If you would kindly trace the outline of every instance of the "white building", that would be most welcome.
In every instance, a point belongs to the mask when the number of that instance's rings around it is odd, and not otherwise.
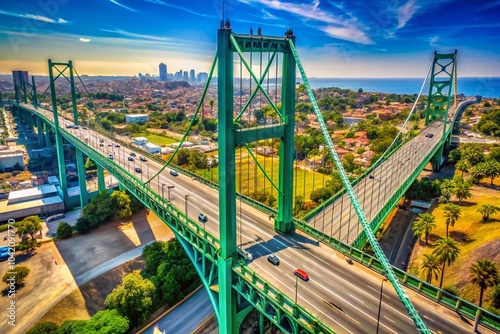
[[[161,151],[161,147],[157,145],[151,143],[147,143],[143,145],[143,150],[148,152],[151,154],[159,154]]]
[[[137,137],[133,138],[133,144],[136,145],[142,146],[148,143],[148,139],[144,137]]]
[[[143,123],[149,121],[149,116],[146,114],[129,114],[127,115],[126,116],[126,123]]]
[[[16,152],[12,151],[1,151],[0,156],[0,170],[4,170],[7,168],[13,168],[17,163],[22,168],[24,168],[24,164],[23,153],[19,151]]]

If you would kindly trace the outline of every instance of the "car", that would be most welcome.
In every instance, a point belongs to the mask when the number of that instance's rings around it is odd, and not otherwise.
[[[146,158],[141,156],[139,159],[141,160],[139,161],[145,162],[148,160]]]
[[[67,126],[66,124],[66,128],[71,129],[69,128],[73,128],[73,125],[68,124]]]
[[[205,214],[201,213],[200,213],[198,217],[198,220],[201,222],[206,223],[208,220],[207,216]]]
[[[9,258],[11,254],[10,255],[9,247],[7,246],[4,246],[0,247],[0,261],[4,261],[8,259]]]
[[[108,157],[110,160],[114,160],[114,158],[112,154],[109,154]]]
[[[109,143],[108,146],[109,147],[113,146],[112,143]]]
[[[294,271],[294,275],[300,278],[305,281],[308,281],[309,279],[309,277],[307,273],[301,269],[297,269]]]
[[[431,133],[427,133],[425,136],[425,137],[430,138],[434,137],[433,136],[433,134]]]
[[[128,157],[128,161],[134,161],[135,160],[134,157],[130,156]]]
[[[131,151],[130,156],[135,157],[136,155],[133,151],[132,153]]]
[[[100,143],[100,147],[104,147],[104,144],[102,143]]]
[[[79,129],[79,127],[80,126],[76,125],[72,128],[77,129]]]
[[[142,173],[142,169],[138,167],[136,167],[135,170],[137,173]]]
[[[173,176],[178,176],[178,172],[174,170],[170,170],[170,174]]]
[[[83,131],[84,130],[88,130],[88,127],[84,126],[82,126]]]
[[[101,137],[100,142],[103,143],[104,141],[103,137],[102,139]]]
[[[276,255],[272,254],[267,257],[267,260],[271,263],[276,266],[278,266],[280,262],[278,257]]]
[[[121,146],[118,144],[116,144],[113,146],[119,148]]]

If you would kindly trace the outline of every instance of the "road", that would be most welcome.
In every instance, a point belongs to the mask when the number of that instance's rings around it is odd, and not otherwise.
[[[165,333],[191,333],[199,327],[203,322],[214,314],[214,311],[207,293],[205,289],[201,288],[190,297],[174,308],[170,310],[162,317],[152,324],[145,330],[139,333],[144,334],[153,334],[155,328],[158,328],[161,332],[165,331]]]
[[[338,333],[373,333],[376,327],[382,277],[358,264],[348,265],[341,254],[301,233],[283,234],[276,232],[267,215],[243,203],[237,202],[237,241],[240,247],[254,254],[254,260],[249,263],[249,267],[293,299],[295,295],[295,277],[292,272],[298,267],[307,271],[310,277],[308,282],[299,281],[297,298],[299,303]],[[187,206],[189,217],[196,221],[199,213],[203,212],[209,217],[205,228],[215,235],[219,235],[218,214],[218,192],[183,175],[173,177],[167,169],[150,183],[151,188],[167,197],[166,191],[161,191],[161,184],[175,186],[171,193],[171,202],[181,210],[185,208],[185,195],[189,194]],[[115,147],[113,142],[92,131],[80,129],[67,129],[73,135],[83,139],[88,136],[88,145],[105,156],[114,155],[114,162],[119,164],[132,173],[139,179],[146,180],[148,175],[153,176],[160,167],[158,163],[150,161],[143,162],[137,159],[129,162],[130,150],[123,147]],[[416,333],[415,327],[389,283],[385,284],[383,291],[379,333]],[[452,312],[420,296],[408,292],[427,325],[433,332],[437,331],[463,333],[470,331],[470,326],[457,321],[458,317]],[[269,263],[266,258],[270,254],[276,254],[282,263],[277,267]],[[428,137],[423,149],[436,139]],[[142,168],[143,173],[134,173],[135,166]],[[402,179],[406,173],[391,173]],[[379,194],[381,189],[374,188],[375,195]],[[436,126],[429,131],[438,131],[440,127]],[[380,181],[374,181],[371,186],[376,185]],[[331,307],[332,303],[341,309]],[[101,137],[105,142],[100,146]],[[377,179],[381,176],[375,173]],[[406,158],[406,154],[399,157]]]

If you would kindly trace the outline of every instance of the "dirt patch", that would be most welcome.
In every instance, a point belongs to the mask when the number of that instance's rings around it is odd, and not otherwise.
[[[88,319],[94,314],[100,310],[104,309],[104,301],[106,297],[115,287],[121,283],[122,278],[132,271],[142,269],[145,264],[144,258],[141,256],[111,270],[104,274],[90,281],[64,298],[44,315],[37,323],[50,321],[59,325],[68,320],[81,320]]]

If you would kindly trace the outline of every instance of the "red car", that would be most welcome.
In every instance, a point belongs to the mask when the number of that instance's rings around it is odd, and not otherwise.
[[[297,269],[294,271],[294,275],[300,278],[305,281],[308,281],[309,279],[309,277],[307,273],[301,269]]]

